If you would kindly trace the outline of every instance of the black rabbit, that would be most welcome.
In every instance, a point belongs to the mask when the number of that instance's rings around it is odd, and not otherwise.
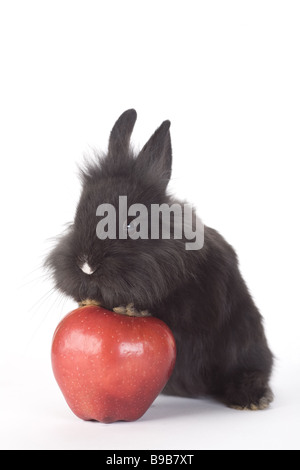
[[[136,157],[130,145],[130,139],[137,116],[135,110],[128,110],[122,114],[111,131],[107,155],[99,156],[82,170],[82,193],[73,223],[65,234],[61,236],[45,263],[51,271],[57,288],[80,303],[88,299],[111,309],[122,306],[140,311],[148,310],[152,315],[164,321],[173,331],[177,347],[177,359],[175,369],[165,389],[164,393],[193,397],[210,394],[233,408],[254,410],[266,408],[274,397],[268,385],[274,361],[265,337],[261,316],[251,297],[239,270],[237,257],[234,250],[216,230],[204,227],[204,244],[200,250],[186,249],[187,238],[165,237],[135,237],[131,236],[138,228],[131,216],[123,220],[118,211],[120,196],[126,196],[128,207],[133,204],[143,204],[149,211],[152,204],[180,204],[166,192],[171,173],[172,156],[169,121],[163,122]],[[116,208],[115,237],[99,237],[98,225],[100,220],[98,209],[103,203]],[[150,216],[148,230],[151,235],[151,220]],[[175,221],[170,218],[173,227]]]

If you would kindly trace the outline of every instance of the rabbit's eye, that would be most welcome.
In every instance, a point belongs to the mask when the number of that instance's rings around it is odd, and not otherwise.
[[[124,224],[124,230],[129,236],[135,233],[136,231],[136,224],[134,220],[130,220],[132,221],[126,221]]]
[[[127,233],[130,235],[134,233],[135,233],[136,229],[136,225],[134,221],[132,221],[128,224],[127,225]]]

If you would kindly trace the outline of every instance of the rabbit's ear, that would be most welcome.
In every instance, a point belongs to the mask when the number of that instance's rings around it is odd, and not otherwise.
[[[162,123],[142,149],[137,158],[137,166],[139,171],[143,173],[146,172],[152,174],[160,180],[165,180],[166,187],[171,176],[172,158],[172,153],[170,131],[171,122],[167,120]]]
[[[122,114],[116,122],[111,132],[109,140],[108,150],[108,154],[116,158],[121,157],[128,154],[129,147],[131,135],[137,118],[137,112],[133,109],[129,109]]]

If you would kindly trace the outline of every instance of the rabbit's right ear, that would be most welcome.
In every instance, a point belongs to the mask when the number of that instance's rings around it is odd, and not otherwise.
[[[172,162],[172,152],[170,132],[170,121],[166,119],[150,138],[142,149],[137,158],[136,165],[137,171],[141,174],[152,174],[157,179],[161,181],[166,187],[171,176]]]
[[[116,122],[112,129],[109,140],[108,151],[108,155],[116,159],[122,158],[128,154],[129,147],[131,135],[137,118],[137,112],[133,109],[129,109],[122,114]]]

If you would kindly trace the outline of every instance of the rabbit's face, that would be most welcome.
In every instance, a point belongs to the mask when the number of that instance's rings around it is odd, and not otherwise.
[[[171,240],[151,239],[151,204],[168,200],[159,185],[154,189],[130,179],[123,181],[117,178],[110,177],[105,180],[100,180],[97,185],[84,187],[74,221],[67,234],[64,235],[48,258],[47,265],[51,268],[57,288],[67,295],[72,297],[78,302],[88,299],[96,300],[106,307],[111,309],[119,305],[133,302],[138,309],[146,309],[164,298],[182,277],[182,269],[181,265],[179,241]],[[108,204],[115,209],[115,222],[112,226],[112,233],[104,239],[99,238],[97,231],[100,221],[104,220],[104,216],[98,216],[97,211],[100,206]],[[148,237],[144,238],[139,237],[137,232],[139,228],[135,223],[136,218],[128,214],[128,208],[137,202],[144,207],[147,214],[146,224]],[[116,191],[117,187],[120,191],[120,196]]]
[[[171,174],[171,146],[169,128],[170,124],[167,120],[155,132],[136,158],[130,150],[129,141],[136,117],[135,110],[129,110],[122,115],[116,123],[111,133],[107,156],[89,165],[82,172],[83,187],[81,196],[73,223],[46,260],[46,264],[51,270],[57,288],[65,294],[72,297],[78,302],[88,299],[99,301],[103,306],[111,309],[119,305],[133,302],[138,309],[148,309],[168,295],[181,282],[185,268],[184,244],[182,240],[166,239],[151,239],[151,205],[170,202],[165,190]],[[150,237],[134,237],[134,231],[138,229],[133,222],[133,217],[120,207],[120,197],[126,199],[126,209],[135,204],[142,204],[147,209],[147,229]],[[114,208],[113,215],[115,219],[109,227],[110,233],[103,236],[103,219],[108,215],[106,210],[108,206]]]

